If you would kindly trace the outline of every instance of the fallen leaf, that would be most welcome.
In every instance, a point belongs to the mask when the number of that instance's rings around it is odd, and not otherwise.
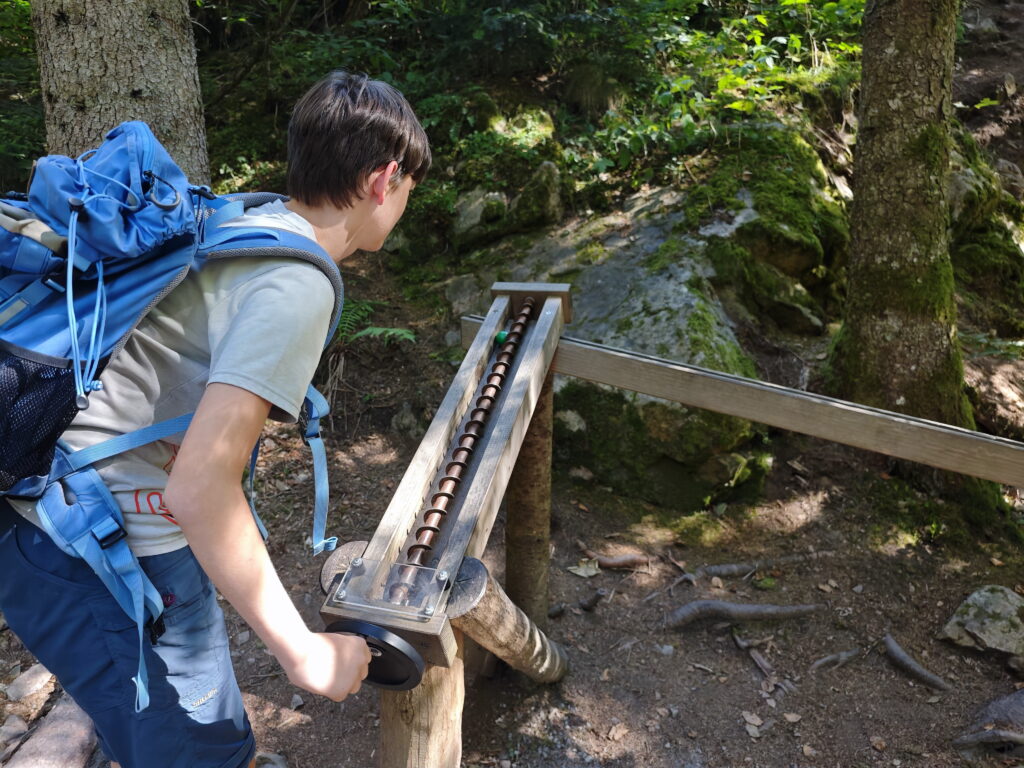
[[[826,583],[819,583],[817,586],[818,589],[826,593],[830,593],[833,588]]]
[[[1005,565],[1004,562],[995,557],[990,557],[990,561],[993,566],[1000,567]]]
[[[629,728],[622,723],[615,723],[610,729],[607,736],[608,739],[614,741],[621,741],[629,732]]]
[[[995,724],[993,723],[988,723],[983,726],[983,730],[987,731],[991,731],[995,728]]]
[[[941,697],[937,696],[933,696],[927,699],[927,703],[934,704],[939,702]]]
[[[802,750],[804,756],[809,757],[814,757],[819,753],[814,748],[809,745],[803,745]]]
[[[801,714],[793,713],[784,713],[783,716],[787,722],[794,723],[799,722],[802,718]]]
[[[586,578],[590,578],[601,573],[597,558],[592,559],[584,558],[579,560],[577,566],[569,566],[567,570],[576,575]]]
[[[657,713],[660,717],[666,717],[670,715],[670,709],[663,707],[659,707],[655,709]]]
[[[881,752],[885,750],[887,746],[886,742],[880,737],[876,736],[871,736],[870,739],[871,746],[877,751]]]
[[[747,733],[753,738],[759,738],[760,734],[759,729],[755,726],[750,724],[746,724],[745,727]]]
[[[741,713],[744,720],[749,724],[755,726],[759,726],[763,725],[763,721],[757,714],[746,711],[744,711]]]
[[[711,587],[714,589],[723,589],[723,584],[722,579],[716,576],[711,579]]]
[[[610,680],[610,668],[606,668],[601,671],[600,680],[606,682]]]
[[[837,581],[833,579],[829,579],[827,583],[828,583],[828,585],[834,589],[838,589],[839,585]]]

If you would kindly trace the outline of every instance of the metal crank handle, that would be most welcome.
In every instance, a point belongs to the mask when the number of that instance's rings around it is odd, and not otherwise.
[[[425,664],[420,654],[406,640],[384,628],[370,623],[354,619],[341,619],[327,626],[325,631],[338,633],[353,634],[363,637],[366,641],[372,657],[369,666],[368,675],[364,682],[379,688],[391,690],[409,690],[416,687],[421,681],[425,668]]]

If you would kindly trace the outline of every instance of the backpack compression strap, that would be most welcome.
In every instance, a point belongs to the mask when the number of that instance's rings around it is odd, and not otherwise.
[[[56,545],[69,555],[83,559],[104,584],[126,614],[134,619],[137,627],[139,646],[139,659],[136,676],[131,679],[136,687],[135,712],[141,712],[149,705],[148,676],[145,659],[146,623],[158,621],[163,609],[162,598],[142,569],[127,543],[121,513],[111,494],[95,469],[90,467],[75,471],[67,463],[67,446],[60,442],[55,452],[53,473],[61,478],[50,483],[35,506],[41,525]]]

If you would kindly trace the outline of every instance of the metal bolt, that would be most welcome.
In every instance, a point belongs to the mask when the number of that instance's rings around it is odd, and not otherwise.
[[[449,578],[449,574],[448,571],[443,570],[438,572],[437,577],[438,580],[443,583],[447,582]]]
[[[341,600],[345,599],[347,592],[346,590],[339,590],[339,591],[336,596],[336,599],[340,601]]]
[[[361,557],[357,557],[352,560],[351,565],[354,568],[360,568],[363,564],[363,560]]]
[[[434,613],[434,608],[431,606],[429,606],[424,609],[424,613],[429,616],[433,615]]]
[[[373,645],[369,646],[369,651],[372,657],[377,658],[381,657],[383,655],[383,651],[379,648]]]

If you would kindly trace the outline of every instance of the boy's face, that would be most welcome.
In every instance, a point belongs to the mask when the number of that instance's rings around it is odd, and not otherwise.
[[[410,193],[415,184],[411,176],[406,175],[398,184],[388,186],[384,195],[384,202],[375,207],[372,218],[372,226],[367,229],[367,243],[361,247],[365,250],[372,251],[379,250],[405,211]]]

